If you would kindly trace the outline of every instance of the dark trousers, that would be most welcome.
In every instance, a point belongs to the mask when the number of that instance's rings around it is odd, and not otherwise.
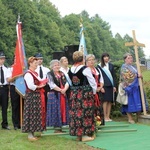
[[[5,86],[0,86],[0,103],[2,110],[2,124],[1,122],[2,127],[7,127],[8,125],[7,116],[8,102],[8,92],[9,90],[8,85],[3,85]]]
[[[12,112],[12,120],[14,127],[16,127],[20,128],[20,95],[16,92],[15,87],[14,85],[10,85],[10,96],[11,100]]]

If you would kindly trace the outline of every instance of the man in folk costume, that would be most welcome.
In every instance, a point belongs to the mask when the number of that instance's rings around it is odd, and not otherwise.
[[[1,50],[0,55],[0,104],[2,108],[2,124],[1,122],[2,129],[5,129],[10,130],[9,126],[8,125],[7,115],[8,101],[8,94],[9,90],[8,83],[6,79],[9,77],[8,74],[8,67],[7,69],[4,65],[5,60],[5,56],[3,52]]]
[[[34,56],[36,57],[38,61],[38,65],[36,70],[35,70],[38,74],[39,77],[43,80],[47,78],[47,73],[50,72],[50,69],[44,66],[43,65],[43,57],[41,53],[38,53]],[[45,106],[47,110],[47,94],[50,90],[49,86],[48,85],[47,83],[44,87],[45,92],[44,90],[45,100]]]

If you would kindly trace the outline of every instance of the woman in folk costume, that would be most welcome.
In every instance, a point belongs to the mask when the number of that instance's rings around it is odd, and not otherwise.
[[[95,95],[95,119],[96,117],[97,121],[102,122],[99,124],[103,125],[105,124],[104,121],[104,116],[103,112],[102,103],[100,98],[100,94],[102,94],[99,92],[104,92],[103,83],[104,85],[104,80],[101,72],[100,69],[96,68],[95,65],[95,56],[92,54],[90,54],[86,56],[86,64],[91,70],[93,77],[94,77],[97,84],[97,93]]]
[[[34,132],[41,132],[45,129],[46,119],[45,106],[44,95],[44,91],[43,87],[44,87],[47,81],[48,80],[41,80],[37,73],[35,71],[38,65],[37,58],[33,57],[28,58],[29,70],[25,73],[24,78],[26,85],[26,92],[24,102],[24,110],[23,121],[22,132],[27,132],[28,134],[28,140],[31,141],[35,141],[38,139],[34,136]]]
[[[67,97],[66,92],[69,87],[69,85],[66,79],[65,74],[61,71],[60,70],[60,62],[56,59],[55,59],[51,61],[50,64],[51,71],[47,74],[48,82],[49,85],[51,90],[50,91],[48,94],[47,111],[47,126],[52,126],[58,129],[55,129],[55,133],[59,133],[63,132],[61,127],[64,125],[68,125],[69,123],[69,119],[68,115],[69,115],[68,105],[68,101]]]
[[[61,71],[65,74],[67,81],[71,87],[72,84],[71,81],[68,75],[69,70],[68,61],[67,57],[63,56],[60,58],[60,66],[61,64],[60,71]],[[69,93],[69,90],[66,92]]]
[[[127,94],[128,98],[128,104],[126,105],[122,105],[122,112],[123,114],[127,114],[128,118],[128,122],[132,124],[134,124],[135,123],[132,117],[132,113],[137,113],[142,111],[142,106],[140,92],[138,78],[141,78],[142,76],[138,74],[137,70],[133,65],[133,58],[131,54],[130,53],[126,53],[124,56],[124,63],[121,68],[121,72],[120,74],[121,80],[123,87],[123,88]]]
[[[103,94],[103,96],[102,100],[103,104],[104,117],[106,122],[109,121],[113,121],[110,119],[110,115],[112,104],[114,101],[114,92],[116,91],[114,77],[115,73],[114,72],[114,68],[113,64],[110,63],[109,60],[110,57],[108,53],[103,53],[101,57],[101,63],[97,66],[101,71],[103,76],[104,82],[104,87],[103,85],[104,90],[102,96]]]
[[[96,129],[95,127],[94,112],[94,94],[96,94],[97,86],[94,78],[91,72],[91,70],[90,68],[83,65],[83,52],[81,51],[75,51],[73,54],[73,59],[74,63],[70,70],[69,71],[69,76],[72,82],[72,85],[70,91],[69,106],[69,114],[70,120],[69,118],[70,135],[73,136],[77,136],[77,140],[84,141],[89,141],[94,140],[94,136],[93,136]]]

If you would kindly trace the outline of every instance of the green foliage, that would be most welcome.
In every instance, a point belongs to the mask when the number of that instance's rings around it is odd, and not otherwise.
[[[122,113],[118,110],[114,110],[112,113],[112,117],[115,118],[117,118],[122,117]]]
[[[144,70],[142,71],[143,81],[143,86],[146,97],[146,98],[148,102],[150,107],[150,70]]]
[[[143,68],[142,74],[144,81],[148,81],[149,83],[150,79],[150,70],[144,70]],[[144,85],[145,87],[145,82]]]
[[[56,51],[64,51],[64,46],[69,45],[78,45],[80,40],[80,34],[79,36],[80,28],[79,23],[81,16],[82,18],[85,31],[84,31],[86,43],[88,53],[91,53],[95,55],[98,60],[103,52],[107,52],[110,54],[112,61],[121,60],[124,53],[127,52],[133,52],[133,47],[130,49],[123,44],[123,43],[132,41],[132,38],[128,35],[121,37],[119,33],[116,34],[114,38],[112,35],[111,26],[109,23],[105,21],[97,14],[93,17],[89,17],[89,13],[84,10],[79,14],[71,14],[64,17],[61,17],[58,9],[48,0],[4,0],[0,0],[0,18],[1,22],[0,27],[1,28],[0,33],[0,50],[4,51],[6,55],[8,60],[6,61],[10,66],[14,53],[16,41],[16,32],[15,28],[18,16],[20,13],[20,20],[22,23],[22,31],[23,37],[27,58],[33,55],[38,52],[42,53],[44,57],[44,61],[46,65],[49,63],[52,58],[52,53]],[[139,49],[139,56],[142,57],[144,56],[143,49]]]

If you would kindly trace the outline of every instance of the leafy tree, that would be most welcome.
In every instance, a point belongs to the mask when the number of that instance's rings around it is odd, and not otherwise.
[[[0,0],[0,18],[1,22],[0,27],[0,50],[3,50],[7,56],[8,60],[12,60],[14,53],[16,42],[16,31],[15,27],[18,19],[18,14],[20,14],[20,21],[22,21],[22,30],[24,43],[27,57],[35,55],[35,53],[40,52],[43,54],[45,64],[48,64],[52,57],[53,52],[58,51],[64,51],[64,46],[69,45],[79,45],[80,39],[80,19],[82,18],[82,22],[85,28],[84,32],[87,49],[88,53],[93,53],[97,59],[100,59],[102,53],[107,51],[110,54],[112,61],[121,60],[124,53],[129,52],[133,53],[134,51],[133,47],[125,47],[125,42],[131,42],[134,40],[127,34],[122,38],[118,32],[114,38],[111,31],[111,25],[105,21],[97,14],[94,16],[90,17],[87,11],[83,10],[80,14],[72,14],[61,17],[59,10],[48,0]],[[142,48],[138,48],[140,58],[145,56]],[[12,61],[6,61],[11,65]]]

